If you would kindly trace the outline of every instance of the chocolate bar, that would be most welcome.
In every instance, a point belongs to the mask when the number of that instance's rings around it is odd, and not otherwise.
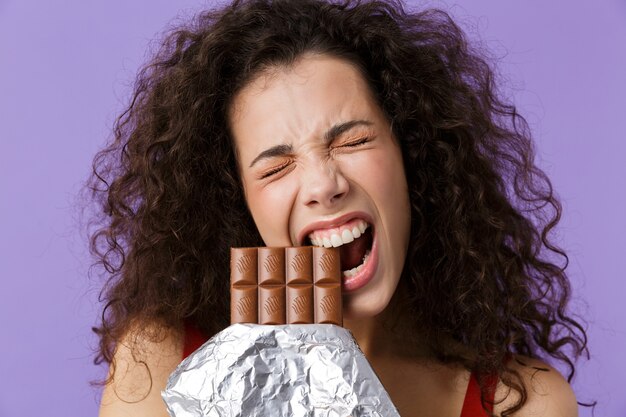
[[[301,324],[314,323],[313,300],[313,282],[312,259],[312,252],[311,247],[285,247],[286,287],[287,324]]]
[[[263,247],[258,249],[258,320],[258,324],[285,324],[286,319],[285,302],[285,256],[283,248],[271,248]]]
[[[243,248],[231,251],[231,323],[258,323],[257,312],[258,299],[257,288],[257,261],[258,257],[256,248]]]
[[[342,325],[341,273],[339,251],[335,248],[307,247],[291,247],[283,248],[261,247],[259,248],[231,248],[231,323],[284,324],[299,324],[324,323]]]

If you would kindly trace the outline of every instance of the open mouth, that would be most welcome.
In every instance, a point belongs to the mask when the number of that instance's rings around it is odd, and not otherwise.
[[[345,277],[350,277],[361,271],[363,266],[371,252],[373,241],[372,227],[368,227],[360,237],[349,243],[340,246],[341,269]]]
[[[370,255],[373,243],[373,230],[372,226],[362,220],[356,220],[339,228],[311,233],[305,241],[305,244],[328,247],[338,247],[340,251],[341,267],[344,277],[351,277],[360,272]]]

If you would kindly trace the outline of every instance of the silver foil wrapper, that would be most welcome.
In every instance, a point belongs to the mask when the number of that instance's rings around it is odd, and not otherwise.
[[[279,325],[234,324],[217,334],[181,363],[170,376],[162,395],[171,417],[267,417],[271,416],[320,417],[399,417],[397,410],[349,331],[343,327],[327,324]]]

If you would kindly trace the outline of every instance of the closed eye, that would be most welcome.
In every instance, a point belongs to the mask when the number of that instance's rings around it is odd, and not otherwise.
[[[365,144],[365,143],[369,142],[370,138],[369,137],[365,137],[358,140],[341,145],[341,147],[356,147]]]
[[[290,164],[288,163],[284,163],[286,164],[281,165],[269,170],[270,171],[265,172],[260,175],[259,179],[264,179],[269,177],[278,173],[284,169]]]
[[[358,139],[354,141],[341,145],[349,148],[352,148],[356,146],[362,145],[370,141],[370,139],[369,137],[365,137],[365,138]]]

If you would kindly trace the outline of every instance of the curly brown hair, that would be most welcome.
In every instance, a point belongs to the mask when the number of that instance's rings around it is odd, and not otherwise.
[[[229,325],[229,248],[263,245],[244,198],[227,117],[232,98],[258,74],[275,66],[289,66],[307,51],[348,59],[360,69],[401,143],[411,202],[411,238],[401,283],[409,295],[410,334],[427,341],[441,362],[460,364],[477,373],[484,393],[486,376],[497,372],[503,382],[521,395],[518,403],[503,415],[519,410],[526,400],[526,386],[504,358],[514,353],[560,361],[569,367],[568,381],[574,376],[574,361],[588,350],[585,329],[565,310],[571,293],[566,273],[568,257],[547,238],[561,217],[561,206],[546,175],[534,163],[534,150],[528,125],[513,106],[503,100],[494,81],[494,72],[484,54],[469,45],[463,32],[442,10],[406,11],[400,1],[236,0],[225,7],[200,13],[191,21],[170,31],[151,61],[139,72],[130,104],[115,122],[114,140],[96,155],[88,187],[99,208],[98,228],[90,236],[90,250],[108,277],[100,298],[105,304],[100,325],[93,330],[101,337],[95,363],[112,362],[116,344],[134,322],[158,322],[174,328],[189,320],[210,336]],[[548,258],[552,254],[566,260],[561,267]],[[462,343],[473,355],[466,355],[454,347]]]

